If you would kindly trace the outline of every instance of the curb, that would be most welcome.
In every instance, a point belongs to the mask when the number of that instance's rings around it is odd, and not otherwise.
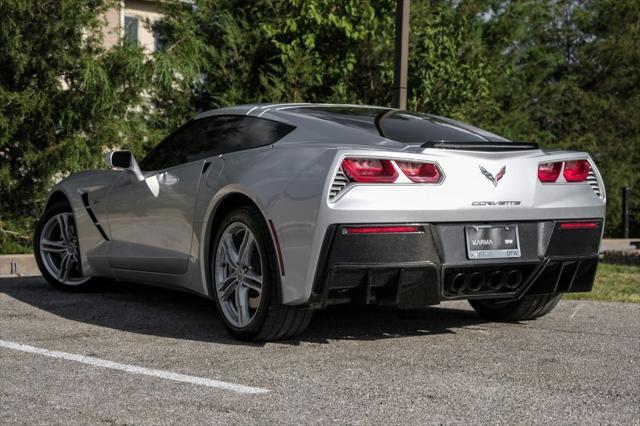
[[[33,276],[37,276],[41,275],[40,271],[32,254],[21,254],[19,255],[0,255],[0,277],[12,277]]]
[[[638,249],[638,239],[603,239],[600,248],[600,252],[615,251],[634,251]]]
[[[12,277],[35,276],[40,276],[41,274],[34,257],[33,254],[10,254],[8,255],[0,255],[0,278]],[[632,243],[636,243],[637,239],[604,239],[602,242],[600,252],[606,258],[615,258],[624,253],[625,263],[628,263],[628,258],[638,257],[640,250]],[[636,264],[636,261],[632,261],[631,264]]]

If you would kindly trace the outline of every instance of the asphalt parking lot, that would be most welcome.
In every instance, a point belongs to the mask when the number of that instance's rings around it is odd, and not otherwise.
[[[317,314],[308,330],[299,340],[264,344],[245,344],[229,339],[210,302],[192,295],[128,284],[115,284],[99,293],[69,294],[54,291],[40,277],[0,279],[0,423],[150,424],[165,423],[413,423],[640,423],[640,305],[564,301],[546,318],[519,324],[500,324],[483,321],[464,303],[445,304],[425,310],[402,313],[374,308],[335,307]]]

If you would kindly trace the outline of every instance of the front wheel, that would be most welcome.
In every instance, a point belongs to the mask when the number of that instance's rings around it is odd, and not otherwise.
[[[558,303],[561,298],[561,294],[555,293],[550,294],[534,295],[524,296],[521,300],[511,301],[489,300],[470,300],[469,302],[476,312],[485,318],[496,321],[502,321],[509,322],[514,321],[529,320],[541,317],[550,312]]]
[[[94,280],[89,276],[84,275],[81,268],[78,238],[75,219],[70,207],[67,203],[57,203],[45,211],[37,224],[33,242],[36,261],[43,276],[52,286],[63,291],[85,291],[94,285]]]
[[[212,288],[217,309],[222,318],[227,329],[236,337],[242,340],[265,341],[289,338],[303,332],[311,321],[312,311],[302,309],[277,303],[276,291],[279,281],[276,256],[269,231],[259,211],[251,207],[233,210],[223,220],[219,227],[214,240],[211,266]]]

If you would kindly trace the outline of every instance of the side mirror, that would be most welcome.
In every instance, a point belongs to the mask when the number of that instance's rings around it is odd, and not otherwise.
[[[109,166],[114,169],[120,170],[127,170],[134,174],[137,180],[140,181],[144,180],[144,177],[136,160],[131,152],[127,150],[110,151],[106,157],[106,161]]]

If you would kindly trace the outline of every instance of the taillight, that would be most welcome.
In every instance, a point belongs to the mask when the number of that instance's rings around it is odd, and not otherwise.
[[[586,160],[573,160],[565,162],[563,174],[567,182],[584,182],[587,178],[589,174],[590,168],[590,163]]]
[[[402,161],[396,161],[397,165],[410,180],[417,183],[439,183],[441,179],[442,174],[437,164],[429,163]]]
[[[444,176],[441,170],[437,164],[428,162],[391,160],[370,158],[345,158],[342,162],[341,167],[351,181],[362,183],[392,183],[396,182],[399,175],[397,167],[414,183],[428,183],[432,184],[441,182]]]
[[[554,162],[550,163],[540,163],[538,167],[538,178],[540,182],[549,183],[556,182],[560,175],[562,168],[562,162]]]
[[[400,233],[411,233],[420,232],[420,228],[417,226],[357,226],[355,227],[348,227],[344,228],[344,232],[348,234],[377,234]]]
[[[578,160],[573,160],[556,162],[540,163],[538,167],[538,177],[541,183],[553,183],[557,181],[562,171],[562,173],[566,182],[585,182],[588,177],[591,167],[589,161],[585,159]]]
[[[592,221],[578,221],[574,222],[561,222],[559,225],[560,229],[595,229],[600,227],[600,222]]]
[[[342,161],[342,167],[346,174],[355,182],[378,183],[394,183],[398,176],[398,173],[390,160],[383,160],[367,158],[347,158]]]

